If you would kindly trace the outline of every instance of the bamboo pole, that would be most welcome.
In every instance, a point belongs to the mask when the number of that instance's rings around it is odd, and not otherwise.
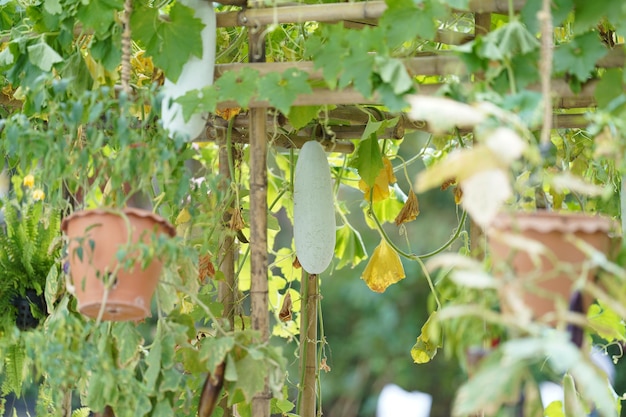
[[[234,327],[234,316],[236,301],[237,286],[235,276],[235,258],[236,246],[233,234],[228,228],[228,224],[230,220],[231,214],[225,214],[223,218],[225,231],[221,234],[218,257],[218,268],[224,275],[224,279],[219,281],[218,286],[218,300],[223,306],[223,310],[222,317],[226,319],[232,330]],[[222,137],[218,142],[219,146],[219,173],[224,179],[220,186],[223,191],[228,191],[233,180],[232,176],[231,167],[234,167],[234,162],[232,158],[232,149],[227,148],[233,144],[227,142],[226,137]],[[224,411],[223,417],[232,417],[233,413],[232,408],[228,406],[228,398],[223,398],[220,403],[220,406]],[[234,202],[230,205],[230,209],[234,209]]]
[[[267,237],[267,168],[266,164],[267,142],[267,108],[263,106],[250,109],[250,209],[251,283],[250,295],[251,301],[251,319],[253,329],[259,331],[261,344],[269,341],[268,276]],[[263,27],[255,27],[249,31],[249,62],[265,61],[265,43]],[[270,394],[267,376],[266,376],[264,389],[252,399],[252,417],[270,417]]]
[[[316,417],[317,380],[318,374],[317,341],[318,292],[319,276],[316,274],[309,274],[303,270],[301,281],[301,295],[302,305],[301,309],[300,340],[300,363],[301,381],[298,405],[298,412],[301,417]]]
[[[348,88],[341,90],[333,90],[322,88],[312,90],[312,94],[298,95],[292,104],[295,106],[315,106],[333,104],[337,105],[356,104],[375,104],[380,103],[380,99],[375,95],[372,97],[366,98],[359,92],[352,88]],[[555,79],[552,83],[552,90],[555,97],[555,107],[560,108],[578,108],[587,107],[595,105],[594,93],[597,83],[595,79],[583,85],[581,92],[577,94],[571,91],[569,85],[565,80],[559,79]],[[417,86],[420,94],[433,95],[445,84],[422,84]],[[269,103],[264,100],[252,99],[249,104],[249,108],[262,107],[269,107]],[[239,105],[234,101],[226,101],[218,104],[219,109],[236,107]],[[527,87],[531,90],[538,91],[542,88],[538,83]]]
[[[259,27],[265,25],[291,23],[302,23],[314,21],[329,23],[343,21],[355,21],[371,19],[377,19],[383,14],[387,7],[383,1],[370,1],[366,2],[293,5],[279,7],[255,8],[239,11],[230,11],[217,14],[217,27],[234,27],[238,26]],[[465,11],[485,13],[486,12],[507,13],[509,9],[509,0],[470,0],[468,10]],[[525,4],[525,0],[513,0],[513,6],[516,11],[520,11]]]

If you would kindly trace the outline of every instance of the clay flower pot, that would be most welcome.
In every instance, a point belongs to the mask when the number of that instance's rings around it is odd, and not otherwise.
[[[162,267],[161,261],[155,258],[145,269],[141,269],[141,259],[137,259],[130,269],[118,268],[116,253],[120,247],[127,244],[129,239],[127,224],[131,226],[130,242],[135,245],[139,242],[148,243],[155,233],[175,236],[175,229],[167,221],[151,212],[134,208],[127,208],[119,213],[101,209],[89,210],[76,212],[63,220],[61,227],[69,238],[68,257],[70,268],[70,275],[78,302],[79,311],[88,317],[97,318],[103,305],[104,309],[102,319],[115,321],[130,320],[140,320],[150,315],[151,299],[158,282]],[[106,282],[110,282],[108,294],[104,287]],[[116,277],[110,275],[117,269]],[[136,253],[130,256],[140,256]]]
[[[610,233],[616,229],[615,221],[607,218],[576,213],[562,213],[541,211],[529,213],[499,214],[487,234],[488,247],[492,256],[493,268],[497,275],[504,275],[507,269],[516,279],[505,282],[502,293],[513,290],[532,311],[535,318],[541,317],[547,313],[555,311],[557,299],[569,306],[576,297],[576,281],[586,273],[586,279],[592,279],[595,271],[585,265],[589,257],[577,246],[577,242],[582,241],[606,254],[610,253],[614,243]],[[503,310],[510,310],[511,298],[502,297]],[[534,248],[539,250],[532,255]]]

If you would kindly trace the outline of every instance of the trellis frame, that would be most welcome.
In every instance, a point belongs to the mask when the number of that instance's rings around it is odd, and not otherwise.
[[[250,144],[251,166],[251,221],[252,321],[255,328],[261,331],[264,339],[269,336],[267,296],[267,236],[264,229],[267,209],[267,182],[265,162],[268,140],[272,139],[271,145],[287,148],[298,147],[314,136],[328,149],[337,152],[352,153],[354,144],[346,139],[359,139],[370,117],[360,108],[356,110],[355,105],[374,105],[380,102],[377,97],[367,98],[354,89],[331,90],[321,87],[306,95],[300,95],[294,100],[293,106],[335,105],[334,116],[338,116],[347,124],[332,127],[334,135],[330,139],[320,125],[306,128],[303,135],[281,133],[289,123],[283,115],[268,113],[269,103],[252,98],[249,104],[250,112],[237,115],[233,123],[232,141]],[[217,27],[246,27],[252,31],[249,47],[254,52],[254,45],[264,44],[257,36],[265,25],[312,22],[343,22],[346,27],[355,28],[365,25],[374,25],[387,7],[383,1],[305,5],[301,4],[265,7],[259,2],[252,0],[246,5],[245,0],[226,0],[222,4],[241,6],[242,10],[217,13]],[[573,93],[565,80],[557,79],[551,81],[554,110],[552,124],[553,128],[583,128],[589,121],[581,114],[563,113],[559,110],[593,107],[595,103],[594,93],[598,82],[592,81],[584,84],[578,94]],[[402,60],[410,76],[466,75],[465,67],[456,56],[426,54]],[[310,80],[322,80],[322,74],[311,61],[265,63],[252,58],[248,64],[221,64],[216,66],[215,79],[228,72],[250,67],[262,75],[271,72],[283,72],[291,67],[308,73]],[[473,13],[475,20],[475,34],[485,34],[491,23],[491,13],[509,13],[509,0],[470,0],[468,12]],[[430,130],[427,124],[409,121],[406,116],[376,111],[369,114],[379,120],[400,116],[397,127],[383,133],[384,137],[400,139],[407,130]],[[199,140],[220,140],[226,133],[227,125],[217,117],[212,117],[208,124],[205,137]],[[613,50],[597,63],[600,68],[614,68],[623,66],[625,55],[623,48]],[[438,31],[436,41],[449,44],[463,43],[475,38],[472,34]],[[263,398],[254,399],[252,417],[265,417],[269,415],[269,404]],[[423,84],[418,86],[420,94],[434,95],[444,84]],[[315,331],[307,327],[301,343],[312,343],[308,339]],[[512,4],[516,13],[522,9],[525,0],[514,0]],[[218,104],[218,108],[238,107],[236,102],[223,102]],[[309,403],[303,417],[313,417]],[[540,91],[541,86],[537,84],[527,88],[534,91]],[[315,358],[305,358],[308,367],[315,362]],[[307,309],[305,296],[302,309]]]

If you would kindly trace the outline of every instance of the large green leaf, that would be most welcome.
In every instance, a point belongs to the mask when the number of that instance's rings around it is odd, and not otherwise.
[[[384,167],[382,156],[376,136],[373,134],[366,139],[361,141],[356,151],[357,155],[356,159],[352,161],[352,166],[356,168],[361,178],[368,186],[373,187],[377,176]]]
[[[401,45],[404,41],[409,41],[417,37],[427,40],[433,40],[439,23],[437,19],[441,18],[446,13],[446,8],[437,0],[426,0],[419,2],[415,2],[412,0],[386,0],[388,7],[379,20],[379,25],[383,29],[384,35],[391,46]]]
[[[247,107],[251,99],[257,94],[259,75],[258,71],[247,67],[238,72],[232,71],[224,73],[216,82],[214,87],[219,90],[219,96],[221,101],[232,100],[236,101],[241,107]]]
[[[55,63],[63,62],[63,57],[56,52],[53,48],[43,41],[28,46],[27,49],[30,62],[39,68],[44,71],[50,71]]]
[[[202,21],[194,16],[194,10],[177,2],[171,7],[168,21],[161,20],[157,9],[144,6],[136,8],[132,14],[131,23],[133,30],[133,35],[145,45],[147,54],[152,56],[155,65],[162,68],[168,79],[176,82],[182,71],[183,65],[193,56],[202,57],[202,45],[201,32],[204,27]]]
[[[568,73],[572,75],[581,82],[587,81],[595,67],[598,60],[606,55],[608,52],[605,46],[601,41],[595,31],[591,31],[578,36],[567,43],[558,47],[555,51],[554,56],[554,67],[555,71]]]
[[[282,75],[277,73],[270,73],[259,80],[259,98],[268,100],[270,104],[285,114],[288,114],[291,106],[298,95],[311,93],[311,88],[308,82],[308,73],[297,69],[288,69]]]
[[[108,34],[110,28],[116,22],[117,14],[123,7],[123,0],[92,0],[87,3],[81,3],[81,6],[78,10],[77,15],[78,19],[82,21],[86,28],[89,28],[94,30],[96,36],[99,37]]]

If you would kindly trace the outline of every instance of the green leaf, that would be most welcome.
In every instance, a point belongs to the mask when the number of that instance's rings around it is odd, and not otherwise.
[[[157,335],[149,352],[146,358],[147,369],[144,375],[145,384],[148,390],[153,390],[155,387],[157,379],[160,373],[161,367],[162,346],[161,345],[160,331],[157,331]]]
[[[109,32],[111,26],[115,24],[118,12],[123,9],[123,1],[117,0],[92,0],[87,3],[82,3],[77,13],[78,19],[82,21],[86,28],[90,28],[94,30],[97,37],[101,37]]]
[[[272,398],[271,401],[271,414],[279,414],[283,415],[289,412],[295,408],[294,404],[288,400],[284,399]]]
[[[240,390],[246,399],[246,403],[251,401],[255,394],[263,390],[264,386],[267,369],[266,363],[262,360],[255,360],[251,355],[247,355],[235,363],[237,370],[238,378],[234,385],[234,390]],[[227,367],[232,366],[232,362]]]
[[[620,1],[608,1],[596,2],[584,0],[574,0],[574,5],[575,15],[573,25],[574,33],[580,33],[596,27],[597,24],[604,18],[614,19],[622,14],[621,6],[624,4]]]
[[[192,90],[174,100],[181,105],[183,110],[183,119],[188,120],[194,113],[209,112],[214,112],[216,108],[219,98],[219,92],[212,85],[199,90]]]
[[[578,81],[583,82],[589,78],[596,65],[597,61],[608,53],[606,48],[599,38],[596,32],[591,31],[578,36],[566,44],[560,46],[555,50],[554,57],[554,69],[558,72],[572,74]]]
[[[391,46],[398,46],[407,41],[410,41],[417,37],[427,40],[433,40],[435,36],[437,28],[439,24],[438,19],[445,15],[447,9],[437,0],[426,0],[419,2],[415,2],[412,0],[386,0],[388,7],[379,20],[379,24],[383,31],[384,35]]]
[[[128,322],[123,322],[117,323],[113,326],[112,334],[116,341],[118,352],[118,359],[121,364],[127,364],[134,358],[135,358],[139,351],[139,346],[143,344],[143,339],[141,335],[133,324]]]
[[[321,108],[320,106],[298,106],[296,107],[292,107],[288,115],[289,122],[294,129],[298,130],[306,126],[311,121],[316,118]]]
[[[202,45],[201,32],[204,27],[202,21],[194,16],[194,10],[176,1],[170,9],[169,20],[165,21],[159,18],[159,13],[157,9],[144,6],[135,8],[132,15],[131,22],[134,36],[145,44],[147,54],[152,56],[155,65],[162,68],[167,78],[174,82],[178,80],[184,65],[192,56],[202,57]]]
[[[359,232],[353,228],[346,222],[344,225],[337,229],[336,234],[335,257],[339,260],[336,268],[340,269],[349,264],[352,269],[368,257],[365,245]]]
[[[62,13],[63,9],[60,0],[45,0],[44,5],[44,7],[45,11],[52,15],[57,15]]]
[[[46,43],[44,42],[40,42],[29,46],[27,48],[29,59],[31,63],[39,68],[44,71],[50,71],[55,63],[63,62],[63,58],[51,47]]]
[[[598,301],[598,303],[590,306],[587,314],[590,324],[600,338],[601,337],[609,342],[618,341],[624,341],[626,333],[626,326],[619,315],[615,311],[611,310]]]
[[[379,173],[384,167],[382,156],[376,136],[372,134],[366,139],[361,141],[358,146],[356,153],[357,155],[356,159],[352,162],[352,166],[357,169],[357,170],[362,180],[372,188]]]
[[[337,24],[323,27],[321,33],[308,39],[305,45],[308,54],[311,55],[316,69],[322,68],[325,81],[331,89],[336,88],[339,76],[344,69],[343,57],[346,53],[345,45],[343,39],[345,35],[345,31],[343,27]]]
[[[204,338],[200,352],[200,358],[203,360],[207,360],[207,368],[208,372],[213,373],[218,365],[224,361],[229,352],[233,349],[235,342],[234,338],[230,336],[225,337],[213,338]],[[230,365],[228,363],[227,369]]]
[[[386,57],[382,57],[376,60],[378,66],[381,79],[393,87],[393,92],[397,94],[405,93],[412,88],[413,82],[402,62],[399,59]]]
[[[9,47],[7,47],[0,51],[0,67],[4,67],[13,64],[15,59],[14,56]]]
[[[621,68],[610,68],[612,69],[607,69],[598,83],[594,92],[594,96],[599,108],[606,108],[612,100],[620,96],[623,90],[623,77]]]
[[[540,25],[536,14],[541,10],[542,4],[542,0],[527,0],[524,5],[520,13],[521,19],[531,33],[538,33],[540,30]],[[553,26],[560,26],[562,23],[568,16],[574,7],[573,0],[551,0],[551,7]]]
[[[275,73],[270,73],[259,80],[259,95],[261,99],[268,100],[270,104],[285,114],[289,113],[291,105],[299,94],[308,94],[312,92],[310,85],[308,83],[308,73],[297,69],[288,69],[282,75]]]
[[[170,401],[159,401],[156,405],[152,411],[151,416],[152,417],[173,417],[174,415],[174,411],[172,405],[168,402]]]
[[[370,53],[373,51],[383,52],[385,49],[381,34],[375,29],[367,27],[359,31],[350,31],[344,36],[347,43],[347,52],[343,58],[343,72],[340,76],[338,85],[340,89],[353,84],[356,90],[360,92],[364,97],[370,97],[372,93],[372,73],[370,69],[374,67],[375,57]]]
[[[218,79],[215,84],[215,88],[219,90],[219,97],[220,101],[234,100],[242,107],[247,107],[251,98],[257,94],[258,88],[257,84],[259,80],[259,75],[258,71],[246,67],[240,71],[236,72],[235,71],[227,72]]]

